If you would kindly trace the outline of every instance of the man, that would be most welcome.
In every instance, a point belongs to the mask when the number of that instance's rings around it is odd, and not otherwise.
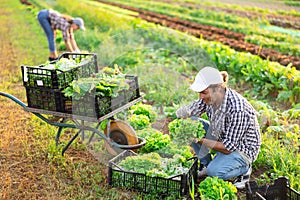
[[[199,93],[199,99],[188,106],[184,106],[177,110],[176,114],[178,118],[183,118],[196,116],[200,117],[205,111],[209,119],[209,123],[203,122],[206,129],[206,136],[200,139],[196,138],[191,139],[192,146],[200,161],[202,168],[198,175],[216,176],[225,180],[236,178],[235,186],[238,188],[243,188],[246,182],[249,180],[251,172],[251,165],[256,159],[260,148],[261,142],[259,125],[255,114],[256,112],[247,100],[235,91],[226,87],[228,76],[227,72],[222,74],[216,69],[211,67],[204,67],[197,75],[194,82],[189,88]],[[209,152],[210,148],[217,152],[212,161]]]

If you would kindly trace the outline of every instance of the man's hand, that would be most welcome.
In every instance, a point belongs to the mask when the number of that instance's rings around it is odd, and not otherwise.
[[[190,146],[192,143],[198,143],[199,139],[198,141],[198,138],[190,138],[189,141]]]
[[[184,119],[190,116],[191,114],[191,112],[187,106],[183,106],[177,110],[176,113],[177,118],[184,118]]]

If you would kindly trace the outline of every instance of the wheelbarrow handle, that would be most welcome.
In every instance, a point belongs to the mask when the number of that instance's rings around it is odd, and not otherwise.
[[[60,127],[58,133],[57,137],[59,137],[60,132],[62,129],[63,128],[69,128],[80,129],[80,130],[72,139],[64,150],[63,153],[72,142],[79,134],[80,132],[84,130],[88,130],[96,133],[97,134],[112,145],[122,149],[131,149],[131,150],[140,148],[146,144],[146,140],[143,138],[138,137],[138,144],[132,145],[123,145],[110,141],[110,138],[105,135],[98,130],[94,128],[87,126],[82,126],[78,124],[70,124],[55,122],[50,121],[45,117],[41,114],[36,112],[31,112],[41,119],[49,124],[53,125],[54,126]],[[8,98],[12,100],[24,108],[25,111],[27,107],[27,105],[20,100],[14,96],[0,91],[0,95]]]
[[[31,112],[41,119],[49,124],[53,125],[54,126],[66,128],[77,128],[76,125],[72,124],[68,124],[56,122],[49,121],[48,119],[39,113],[33,112]],[[16,103],[23,107],[24,109],[25,111],[27,107],[27,105],[26,104],[14,96],[10,94],[6,93],[0,91],[0,95],[8,98],[12,100]]]
[[[8,98],[12,100],[21,106],[25,109],[27,106],[27,105],[20,100],[14,96],[0,91],[0,95],[1,95]]]

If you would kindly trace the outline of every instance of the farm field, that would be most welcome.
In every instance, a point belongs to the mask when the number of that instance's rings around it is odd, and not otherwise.
[[[239,51],[246,51],[272,61],[276,61],[284,65],[292,63],[297,69],[299,64],[298,51],[299,53],[299,43],[295,37],[288,39],[289,34],[282,35],[271,30],[266,29],[271,26],[264,25],[261,20],[255,21],[256,18],[263,19],[265,15],[251,11],[246,12],[235,9],[232,16],[232,10],[223,8],[207,6],[203,8],[203,5],[180,3],[182,4],[167,2],[160,2],[153,4],[140,4],[138,0],[125,3],[121,1],[114,1],[110,4],[138,12],[138,17],[154,23],[160,24],[185,32],[187,32],[197,37],[202,37],[207,40],[211,40],[218,41],[231,47]],[[289,16],[267,15],[266,18],[271,25],[277,25],[285,27],[290,26],[297,29],[299,18],[295,17],[292,20]],[[203,14],[199,14],[198,9],[202,10]],[[294,34],[300,34],[296,30]],[[291,51],[295,48],[295,54]],[[99,1],[106,3],[108,1]],[[172,8],[172,12],[168,11]],[[251,20],[249,22],[247,18]]]
[[[129,116],[126,120],[136,129],[137,133],[146,136],[143,129],[149,132],[158,130],[166,137],[171,134],[168,125],[175,119],[174,115],[177,108],[198,98],[187,89],[200,68],[208,64],[229,72],[229,86],[243,94],[258,112],[262,136],[262,145],[260,154],[254,164],[251,179],[261,184],[271,183],[280,176],[286,176],[295,190],[300,191],[300,157],[299,153],[300,121],[300,11],[299,7],[292,7],[275,2],[259,1],[260,9],[242,0],[240,5],[233,4],[240,1],[202,1],[175,1],[171,0],[149,1],[134,0],[126,1],[112,0],[90,1],[51,0],[45,1],[36,0],[20,1],[14,0],[10,1],[0,0],[1,5],[0,12],[1,19],[0,70],[0,91],[14,95],[23,102],[27,102],[20,65],[36,66],[46,62],[48,57],[47,40],[36,18],[36,14],[40,9],[51,8],[70,15],[83,17],[87,31],[76,33],[76,40],[82,51],[96,53],[99,68],[108,67],[113,69],[117,67],[125,73],[138,75],[143,103],[151,106],[156,117],[146,123],[141,117],[137,121]],[[110,188],[107,183],[107,162],[110,158],[92,150],[79,138],[70,147],[62,157],[61,153],[62,147],[74,135],[74,130],[65,130],[62,135],[61,144],[57,147],[55,143],[56,128],[44,122],[9,99],[0,96],[0,199],[160,199],[153,194],[144,195],[118,188]],[[60,53],[66,52],[66,48],[61,40],[62,36],[58,34],[56,42]],[[245,190],[241,190],[237,192],[238,199],[245,199]],[[187,195],[181,199],[193,199]],[[142,151],[151,151],[144,148]]]

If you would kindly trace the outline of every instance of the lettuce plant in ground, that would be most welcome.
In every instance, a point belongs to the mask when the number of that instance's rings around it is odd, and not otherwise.
[[[180,107],[177,105],[173,105],[175,106],[167,106],[163,108],[164,115],[167,117],[169,117],[173,120],[175,120],[177,118],[176,114],[176,110]]]
[[[133,114],[140,115],[140,114],[144,115],[148,117],[151,123],[153,123],[156,119],[157,114],[156,113],[153,109],[154,108],[150,105],[145,104],[141,103],[137,103],[139,104],[136,104],[132,106],[131,106],[129,110],[131,114]]]
[[[210,200],[235,200],[237,199],[236,192],[237,194],[237,189],[231,182],[225,181],[216,177],[206,177],[205,180],[200,183],[198,190],[200,194],[201,199]]]
[[[133,114],[129,116],[128,117],[127,119],[129,123],[135,130],[141,130],[146,128],[149,127],[150,123],[150,122],[149,118],[145,115],[139,114],[141,115]]]
[[[137,131],[137,135],[140,137],[144,138],[146,141],[146,145],[139,149],[140,154],[141,153],[148,153],[156,151],[161,149],[171,143],[171,139],[170,139],[169,135],[166,135],[159,131],[155,129],[151,128],[146,128],[148,129],[145,129]]]

